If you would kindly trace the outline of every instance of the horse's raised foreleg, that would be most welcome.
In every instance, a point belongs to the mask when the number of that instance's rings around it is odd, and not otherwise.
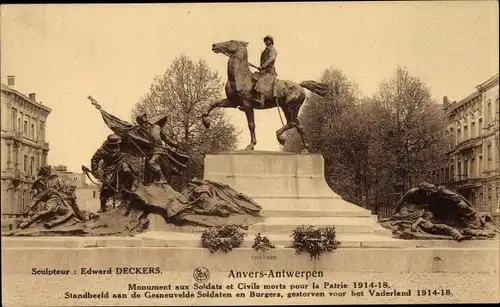
[[[285,138],[283,137],[283,133],[292,128],[294,128],[294,126],[291,120],[292,119],[291,114],[289,107],[283,107],[282,109],[285,116],[286,122],[285,126],[284,126],[278,130],[276,132],[277,139],[280,144],[283,145],[285,144]]]
[[[276,133],[278,142],[282,145],[286,144],[285,143],[285,138],[282,136],[284,132],[285,132],[290,129],[296,127],[292,124],[288,123],[286,125],[279,129]]]
[[[208,118],[209,115],[212,110],[218,108],[236,108],[237,104],[236,103],[231,101],[226,98],[227,99],[222,99],[211,104],[207,107],[206,108],[202,114],[202,120],[205,127],[208,128],[210,127],[210,122]]]
[[[250,143],[246,148],[245,150],[254,150],[254,146],[257,144],[255,132],[255,127],[254,112],[253,108],[248,108],[244,111],[246,115],[251,138]]]
[[[304,154],[309,152],[309,145],[305,136],[305,135],[302,124],[300,122],[297,116],[294,120],[294,125],[298,132],[302,140],[303,144],[303,148],[301,153],[303,153]]]

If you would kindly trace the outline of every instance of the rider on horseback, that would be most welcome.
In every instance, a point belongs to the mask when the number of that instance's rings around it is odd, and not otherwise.
[[[274,40],[270,37],[266,36],[264,40],[267,46],[262,55],[259,69],[262,73],[252,73],[249,67],[256,67],[248,61],[247,41],[231,40],[212,44],[212,52],[224,54],[229,57],[227,64],[227,80],[225,88],[226,97],[212,103],[205,108],[202,115],[202,121],[207,129],[210,125],[209,116],[211,111],[217,108],[238,108],[245,112],[250,132],[250,144],[245,148],[252,151],[256,143],[254,113],[254,109],[275,108],[282,108],[287,121],[276,133],[279,144],[284,144],[285,140],[281,134],[293,128],[296,128],[303,142],[303,152],[307,152],[308,144],[298,117],[299,110],[306,98],[305,89],[324,98],[330,91],[329,85],[311,80],[307,80],[299,83],[287,80],[277,80],[274,66],[277,54],[273,46]],[[270,103],[266,106],[263,102],[280,97],[276,103]],[[255,100],[255,92],[259,92],[259,106]]]
[[[255,91],[257,92],[258,96],[255,101],[262,107],[264,107],[266,96],[270,97],[274,97],[274,84],[277,74],[275,68],[275,62],[277,57],[277,53],[274,47],[274,41],[272,37],[268,35],[263,39],[266,46],[265,50],[264,50],[261,55],[259,72],[260,71],[255,87]]]

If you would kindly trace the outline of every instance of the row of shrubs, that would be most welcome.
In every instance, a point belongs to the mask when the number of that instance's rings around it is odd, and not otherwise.
[[[336,238],[336,232],[334,226],[322,228],[316,228],[313,226],[299,226],[292,232],[293,243],[292,248],[294,248],[296,253],[299,254],[306,252],[313,258],[319,259],[320,254],[333,251],[339,247],[340,243]],[[208,228],[202,233],[201,240],[201,246],[208,249],[213,253],[219,251],[228,252],[236,248],[240,247],[246,234],[244,230],[238,226],[233,225]],[[276,248],[267,237],[259,233],[255,236],[252,248],[258,251],[264,251]]]

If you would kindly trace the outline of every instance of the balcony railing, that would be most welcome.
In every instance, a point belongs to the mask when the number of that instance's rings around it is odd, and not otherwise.
[[[2,171],[2,179],[18,181],[27,182],[32,182],[36,179],[35,172],[31,173],[30,171],[24,172],[17,168],[14,168],[10,167],[12,168],[7,168],[3,170]]]
[[[458,188],[475,187],[480,185],[481,183],[481,178],[476,176],[471,176],[466,174],[462,174],[460,175],[455,175],[455,177],[451,183],[454,187]]]
[[[15,130],[11,130],[6,132],[3,134],[4,139],[5,138],[19,140],[21,140],[22,136],[22,133],[18,131]]]
[[[480,139],[479,137],[473,137],[475,138],[470,138],[466,140],[459,142],[456,147],[456,150],[459,151],[471,148],[476,146],[479,145]]]
[[[19,131],[13,130],[12,130],[2,133],[2,137],[8,139],[13,139],[17,141],[21,142],[30,146],[47,150],[49,150],[49,143],[41,140],[34,140],[30,138],[23,136],[23,133]]]

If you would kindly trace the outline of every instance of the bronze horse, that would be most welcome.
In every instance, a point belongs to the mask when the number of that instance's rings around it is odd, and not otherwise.
[[[246,47],[249,43],[241,41],[231,40],[226,42],[218,43],[212,45],[212,50],[216,53],[222,53],[230,57],[227,66],[228,78],[225,88],[226,98],[215,102],[208,106],[204,111],[202,115],[202,119],[206,128],[209,128],[210,124],[208,117],[211,111],[216,108],[238,108],[245,112],[251,136],[250,144],[246,148],[246,150],[253,150],[256,143],[254,113],[254,109],[268,109],[280,106],[286,119],[286,124],[276,132],[278,142],[282,145],[286,142],[282,135],[286,131],[293,128],[296,128],[303,142],[303,148],[302,153],[308,153],[309,145],[304,134],[303,127],[299,121],[298,116],[300,108],[304,102],[306,97],[303,87],[318,95],[325,96],[328,92],[328,85],[315,82],[316,81],[304,81],[299,84],[286,80],[276,80],[274,85],[277,98],[270,99],[268,96],[263,107],[254,107],[251,103],[255,94],[254,89],[256,79],[256,75],[251,72],[249,68],[248,56]]]

